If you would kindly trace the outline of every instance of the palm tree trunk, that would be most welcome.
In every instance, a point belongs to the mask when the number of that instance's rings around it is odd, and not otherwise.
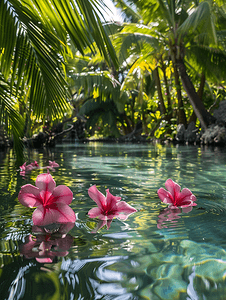
[[[177,61],[177,65],[179,70],[180,75],[183,86],[187,94],[194,111],[200,122],[203,129],[206,130],[209,124],[214,123],[215,119],[206,109],[204,105],[199,96],[195,90],[194,86],[189,77],[186,71],[186,68],[183,60],[182,59]]]
[[[163,97],[162,93],[161,84],[159,76],[158,67],[156,67],[153,71],[153,73],[155,81],[157,88],[158,95],[159,101],[160,110],[161,114],[165,115],[166,117],[166,110]]]
[[[201,78],[200,85],[198,90],[197,93],[201,101],[202,101],[203,94],[204,90],[205,82],[205,75],[206,74],[202,73]],[[196,123],[197,117],[194,110],[193,111],[193,112],[189,119],[188,123],[191,123],[193,121],[195,123]]]
[[[182,97],[181,90],[181,86],[179,78],[179,74],[178,72],[177,65],[173,63],[174,71],[174,76],[176,89],[177,93],[178,105],[178,115],[179,121],[178,119],[179,124],[184,124],[186,128],[187,126],[187,122],[186,115],[184,110]]]
[[[170,94],[168,82],[166,74],[166,67],[163,61],[162,56],[161,57],[161,68],[163,72],[165,86],[167,99],[168,109],[167,108],[168,114],[168,122],[171,123],[171,119],[173,118],[173,113],[171,112],[173,112],[171,103],[171,99]]]

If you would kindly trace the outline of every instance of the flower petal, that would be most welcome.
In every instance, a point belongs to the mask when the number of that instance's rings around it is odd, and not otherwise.
[[[21,166],[19,167],[20,171],[25,171],[26,167],[26,162]]]
[[[96,185],[92,185],[94,186],[91,186],[88,190],[89,197],[94,201],[95,201],[99,208],[101,208],[106,205],[106,199],[104,195],[96,188]]]
[[[35,168],[31,165],[33,164],[30,164],[25,167],[25,171],[30,171],[34,169]]]
[[[112,195],[109,191],[109,189],[107,189],[106,192],[107,193],[106,200],[106,207],[107,211],[109,211],[113,210],[115,206],[121,199],[121,197],[117,197]]]
[[[163,203],[174,204],[174,200],[171,194],[163,188],[160,188],[157,192],[160,199]]]
[[[74,223],[76,221],[76,217],[74,212],[68,205],[61,203],[56,204],[58,205],[52,206],[51,206],[47,209],[40,205],[36,209],[33,213],[32,217],[34,225],[43,226],[48,225],[54,223],[66,223],[70,222]]]
[[[121,202],[117,203],[118,212],[121,213],[130,214],[138,211],[133,207],[124,201],[119,201]]]
[[[98,217],[102,214],[102,210],[98,207],[93,207],[95,208],[90,209],[88,213],[88,214],[90,218],[94,218]]]
[[[179,203],[183,203],[185,201],[196,201],[196,198],[189,189],[185,188],[184,188],[179,195],[178,200],[181,202]]]
[[[36,257],[36,261],[40,263],[52,263],[53,261],[53,259],[47,257],[45,258],[40,258]]]
[[[126,220],[130,214],[134,213],[138,211],[130,205],[124,201],[119,201],[121,202],[118,202],[116,206],[117,206],[118,218],[120,218],[122,220]]]
[[[49,199],[49,203],[50,202],[54,200],[55,203],[62,203],[67,204],[67,205],[71,203],[73,199],[73,194],[72,192],[67,186],[63,185],[59,185],[53,190],[51,199]]]
[[[41,203],[40,196],[39,198],[40,191],[38,188],[30,184],[23,185],[19,193],[18,198],[19,202],[23,205],[27,207],[36,207],[40,205]]]
[[[174,199],[176,199],[178,196],[180,192],[181,187],[179,186],[181,185],[179,185],[171,179],[169,179],[165,182],[165,186],[168,191],[169,191],[173,198]]]
[[[49,167],[54,168],[55,167],[59,167],[59,164],[54,161],[49,160]]]
[[[43,174],[38,175],[36,179],[36,186],[42,191],[49,191],[47,192],[52,193],[56,185],[55,181],[54,180],[51,175],[52,174],[47,173],[43,173]]]

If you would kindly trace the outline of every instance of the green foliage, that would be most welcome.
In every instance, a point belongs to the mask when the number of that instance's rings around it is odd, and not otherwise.
[[[113,62],[116,67],[118,63],[114,49],[106,32],[100,21],[100,10],[97,1],[81,0],[70,1],[68,0],[51,1],[21,0],[2,0],[0,3],[0,26],[1,30],[0,41],[0,82],[1,86],[0,93],[0,102],[1,111],[4,111],[7,102],[7,112],[1,118],[1,122],[14,136],[14,142],[19,141],[23,134],[23,129],[25,134],[29,134],[30,128],[36,124],[41,124],[45,119],[51,121],[55,119],[59,120],[64,118],[65,114],[71,113],[72,109],[69,102],[70,96],[65,70],[65,64],[70,56],[72,58],[72,52],[68,42],[70,42],[76,50],[83,54],[85,47],[89,47],[93,53],[98,48],[101,54],[109,65]],[[20,126],[15,125],[19,122]],[[16,149],[18,149],[15,142]]]
[[[100,99],[90,99],[85,102],[80,109],[79,114],[79,115],[87,117],[86,128],[89,134],[94,134],[95,130],[101,125],[102,129],[100,132],[100,134],[103,130],[103,128],[105,128],[104,133],[112,136],[117,137],[119,136],[119,132],[117,126],[117,117],[119,117],[119,114],[116,107],[114,103],[111,99],[107,99],[105,102],[99,101],[98,100]]]

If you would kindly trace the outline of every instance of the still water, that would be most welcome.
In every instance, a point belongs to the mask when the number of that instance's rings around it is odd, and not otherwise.
[[[106,300],[149,299],[153,300],[166,299],[209,299],[213,300],[226,299],[226,163],[226,149],[218,148],[206,148],[197,146],[149,145],[137,145],[89,143],[90,144],[68,144],[58,145],[53,149],[32,150],[26,154],[28,163],[36,160],[40,166],[46,166],[49,160],[55,161],[61,166],[51,173],[57,185],[67,185],[73,192],[74,198],[70,206],[76,213],[76,224],[63,236],[49,235],[51,259],[52,263],[46,263],[37,258],[41,241],[33,249],[25,246],[33,243],[32,209],[22,206],[18,201],[18,194],[22,185],[29,183],[34,185],[37,176],[45,170],[33,170],[25,176],[21,176],[14,164],[12,152],[0,153],[0,299],[17,300],[21,299],[44,300],[102,299]],[[95,232],[99,220],[89,218],[88,211],[96,205],[87,193],[88,188],[95,184],[104,195],[106,189],[138,210],[125,221],[114,219],[109,229],[105,226]],[[189,212],[171,211],[158,198],[157,191],[169,177],[182,187],[190,189],[197,199],[197,205]]]

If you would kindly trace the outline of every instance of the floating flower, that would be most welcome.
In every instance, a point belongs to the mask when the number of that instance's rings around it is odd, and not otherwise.
[[[40,168],[37,162],[38,161],[34,161],[34,162],[28,165],[26,165],[26,161],[22,166],[19,167],[20,175],[25,176],[26,173],[29,172],[34,169]]]
[[[46,167],[43,168],[47,168],[49,173],[49,170],[54,171],[56,170],[54,169],[59,167],[59,164],[54,161],[50,161],[49,159],[49,165]]]
[[[171,179],[168,179],[165,183],[166,191],[164,188],[160,188],[157,193],[161,201],[172,206],[183,207],[193,206],[197,205],[197,204],[193,202],[197,200],[195,196],[189,189],[185,188],[180,192],[181,187]]]
[[[34,162],[30,164],[33,168],[40,168],[37,162],[38,161],[34,161]]]
[[[33,169],[33,167],[30,163],[30,165],[26,165],[26,161],[22,166],[20,166],[18,171],[20,171],[20,175],[25,176],[25,174]]]
[[[54,161],[50,161],[49,159],[49,167],[52,168],[59,167],[59,164]]]
[[[95,185],[89,188],[88,193],[91,199],[93,199],[96,203],[98,207],[95,207],[91,209],[88,213],[88,214],[90,218],[94,218],[98,217],[101,220],[111,220],[115,217],[122,220],[126,220],[130,214],[131,214],[137,211],[137,210],[128,204],[124,201],[120,201],[122,197],[117,197],[112,195],[109,191],[109,189],[106,190],[107,194],[106,198],[98,189],[97,189]],[[102,227],[106,224],[104,223],[105,224],[100,227]]]
[[[34,225],[44,226],[49,224],[56,223],[62,223],[75,222],[76,219],[74,211],[68,206],[72,201],[73,197],[73,193],[68,187],[64,185],[60,185],[56,187],[56,184],[50,173],[45,173],[37,176],[36,182],[36,186],[29,184],[24,185],[21,189],[18,196],[18,201],[25,206],[30,207],[36,207],[32,217]]]

